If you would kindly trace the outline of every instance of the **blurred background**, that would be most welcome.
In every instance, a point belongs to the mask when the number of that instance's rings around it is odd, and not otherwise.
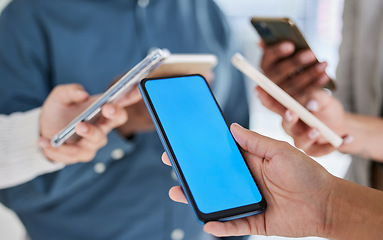
[[[258,45],[260,40],[256,32],[250,22],[251,16],[272,17],[289,17],[295,22],[301,31],[312,50],[320,61],[327,61],[329,65],[327,72],[331,78],[336,79],[336,69],[338,62],[338,50],[341,40],[343,0],[238,0],[234,1],[230,0],[216,0],[227,16],[234,29],[242,42],[242,46],[246,57],[259,66],[259,63],[262,56],[262,52]],[[285,133],[281,125],[281,117],[264,108],[253,93],[254,84],[248,79],[248,91],[251,117],[250,118],[250,128],[259,133],[277,139],[293,143],[292,139]],[[334,175],[340,177],[344,177],[350,163],[350,156],[335,152],[327,156],[314,159],[318,162]],[[291,238],[273,237],[252,236],[250,240],[276,240],[289,239]],[[302,238],[312,240],[321,238],[312,237],[308,238]]]
[[[326,61],[329,63],[328,74],[336,80],[335,71],[338,61],[338,49],[341,38],[343,0],[235,0],[216,0],[226,15],[236,34],[240,40],[247,58],[258,64],[261,56],[261,52],[258,46],[259,38],[250,23],[250,17],[257,16],[288,17],[294,20],[302,32],[310,46],[320,61]],[[251,114],[251,129],[265,135],[292,143],[290,138],[285,134],[280,124],[281,118],[263,107],[256,98],[253,93],[254,84],[248,81],[248,89]],[[22,240],[25,236],[25,230],[12,212],[9,211],[0,204],[0,238],[6,240]],[[331,173],[339,177],[343,177],[346,172],[350,161],[348,156],[338,153],[334,153],[328,156],[315,159],[321,164]],[[286,238],[253,236],[250,240],[271,239],[288,239]],[[0,12],[11,1],[9,0],[0,0]],[[320,239],[318,238],[305,238],[308,239]]]

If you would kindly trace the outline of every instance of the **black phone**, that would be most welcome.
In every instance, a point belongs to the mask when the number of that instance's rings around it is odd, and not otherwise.
[[[257,186],[254,178],[232,135],[206,80],[200,75],[187,75],[189,76],[144,79],[140,83],[139,87],[165,149],[171,161],[179,181],[198,221],[204,223],[211,221],[225,221],[243,217],[263,212],[266,208],[266,202]]]
[[[250,20],[252,24],[266,45],[270,46],[282,41],[289,41],[295,44],[295,52],[310,48],[301,32],[298,28],[294,21],[289,18],[283,18],[261,17],[254,17]],[[336,86],[333,80],[330,79],[330,82],[324,87],[331,90],[335,90]]]

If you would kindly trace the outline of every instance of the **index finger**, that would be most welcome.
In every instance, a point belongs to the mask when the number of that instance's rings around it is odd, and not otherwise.
[[[284,112],[285,114],[286,108],[276,100],[260,87],[258,85],[255,89],[255,90],[257,93],[259,99],[264,106],[270,110],[282,116],[283,116]]]
[[[69,105],[73,103],[77,103],[82,102],[88,99],[89,95],[80,84],[66,84],[64,85],[60,85],[55,87],[50,94],[49,93],[48,99],[52,99],[54,101],[61,102],[62,104]]]
[[[166,152],[163,153],[161,158],[163,163],[166,165],[171,166],[171,163],[169,158]]]
[[[274,45],[265,47],[261,65],[262,69],[266,72],[276,63],[285,58],[294,54],[295,50],[295,47],[293,43],[284,41],[285,42],[278,43]]]
[[[184,193],[181,187],[179,186],[174,186],[176,187],[172,187],[169,191],[169,196],[173,201],[187,204],[188,202]]]
[[[125,94],[121,96],[116,100],[116,104],[121,107],[126,107],[132,105],[142,99],[142,97],[138,88],[138,86],[136,86]]]

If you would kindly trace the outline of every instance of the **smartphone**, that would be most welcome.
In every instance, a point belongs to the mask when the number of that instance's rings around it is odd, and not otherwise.
[[[144,79],[140,82],[139,87],[147,107],[155,124],[157,132],[172,163],[173,168],[194,213],[199,222],[204,223],[211,221],[225,221],[243,217],[263,212],[266,208],[266,202],[261,193],[250,170],[235,141],[207,82],[201,75],[187,75],[189,76]]]
[[[130,70],[117,81],[92,104],[77,117],[51,139],[51,145],[55,147],[61,146],[64,142],[69,143],[77,142],[76,141],[81,138],[75,133],[75,127],[78,123],[83,121],[93,123],[97,122],[100,116],[101,107],[106,103],[114,101],[118,101],[118,97],[122,96],[137,86],[138,82],[147,76],[167,58],[171,53],[166,49],[155,49],[134,67]]]
[[[343,139],[328,127],[311,113],[304,107],[288,94],[277,85],[260,72],[255,68],[240,54],[236,53],[232,59],[232,64],[239,70],[244,74],[254,81],[271,96],[280,103],[287,108],[295,112],[300,118],[303,121],[309,126],[317,129],[326,140],[336,148],[340,147],[343,142]]]
[[[254,27],[263,41],[268,47],[282,41],[289,41],[295,44],[295,53],[305,49],[310,49],[304,37],[294,22],[294,21],[289,18],[278,18],[256,17],[251,18],[251,22]],[[330,79],[329,83],[324,87],[330,90],[335,90],[336,86],[334,81]]]
[[[210,73],[217,64],[217,57],[212,54],[172,54],[166,58],[161,65],[152,72],[148,77],[149,78],[184,75],[197,74],[205,75]]]

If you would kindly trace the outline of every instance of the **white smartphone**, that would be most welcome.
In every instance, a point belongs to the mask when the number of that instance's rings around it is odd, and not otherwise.
[[[172,54],[166,58],[161,65],[152,72],[148,77],[149,78],[163,77],[172,76],[184,75],[197,74],[205,75],[209,73],[217,64],[217,57],[212,54]]]
[[[232,64],[240,71],[254,81],[264,90],[280,103],[287,108],[293,111],[298,114],[299,118],[309,126],[317,129],[326,140],[336,148],[340,147],[344,140],[322,122],[311,113],[304,107],[278,86],[255,68],[240,54],[236,53],[232,59]]]
[[[122,96],[131,90],[137,85],[139,81],[146,77],[164,61],[170,54],[169,50],[163,49],[156,49],[149,54],[140,62],[117,81],[92,104],[77,117],[51,139],[52,146],[57,147],[61,146],[64,142],[71,143],[75,142],[80,138],[75,132],[75,127],[78,123],[83,121],[92,123],[97,121],[97,120],[100,115],[101,107],[106,103],[118,100],[118,96]]]

